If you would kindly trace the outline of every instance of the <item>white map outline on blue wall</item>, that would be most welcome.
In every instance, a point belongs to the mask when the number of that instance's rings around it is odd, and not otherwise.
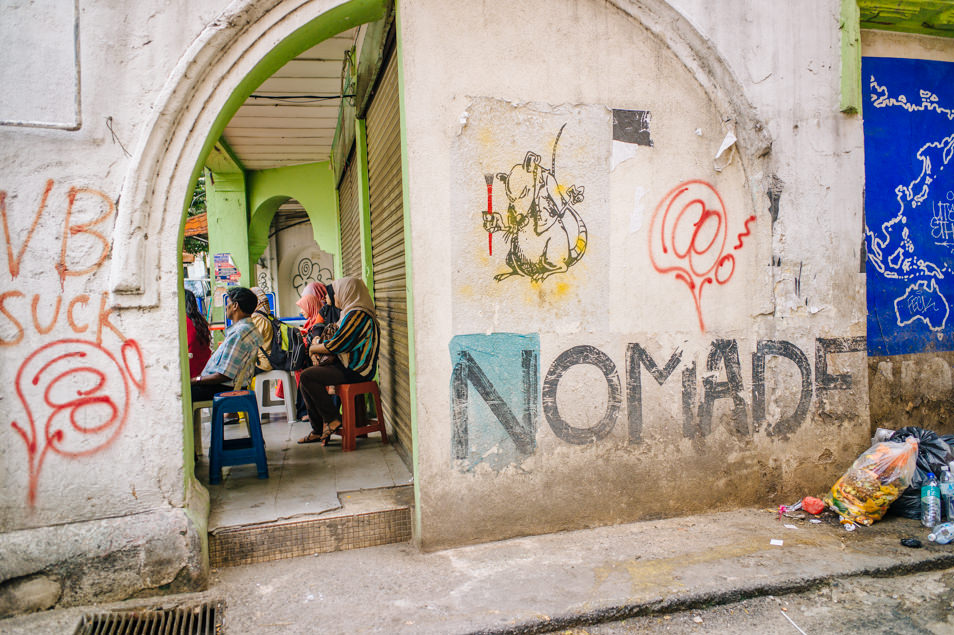
[[[950,161],[954,152],[954,133],[939,140],[927,142],[920,147],[915,157],[922,167],[919,176],[907,185],[899,184],[894,190],[898,204],[898,214],[881,225],[879,237],[865,225],[868,261],[886,278],[912,280],[905,293],[894,301],[896,324],[901,327],[920,319],[933,331],[943,331],[950,313],[950,305],[938,287],[937,281],[954,272],[945,263],[940,266],[918,256],[917,233],[912,234],[907,225],[908,213],[914,213],[928,198],[937,175]],[[942,106],[937,95],[924,89],[919,91],[920,103],[909,103],[904,94],[891,98],[887,87],[880,85],[872,74],[870,78],[871,103],[874,108],[901,108],[909,112],[933,111],[954,121],[954,110]],[[942,195],[948,200],[931,206],[931,235],[937,245],[946,247],[954,253],[954,193],[948,192]]]

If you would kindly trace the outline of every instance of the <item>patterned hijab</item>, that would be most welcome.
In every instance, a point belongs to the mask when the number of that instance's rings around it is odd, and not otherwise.
[[[268,298],[264,291],[259,287],[252,287],[250,290],[256,295],[258,302],[255,310],[260,311],[268,315],[271,314]]]

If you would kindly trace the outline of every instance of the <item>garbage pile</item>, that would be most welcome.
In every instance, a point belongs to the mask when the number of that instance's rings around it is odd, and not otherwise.
[[[849,470],[838,479],[824,499],[825,503],[842,517],[842,522],[849,522],[867,526],[882,518],[889,508],[909,486],[915,473],[918,445],[917,439],[909,438],[902,442],[879,442],[873,445],[857,459]]]
[[[933,431],[911,426],[895,431],[879,428],[870,446],[834,484],[822,500],[807,496],[794,505],[779,507],[779,517],[799,509],[814,515],[832,511],[847,530],[854,530],[858,525],[867,526],[880,519],[887,513],[920,520],[923,526],[931,530],[927,537],[929,541],[944,545],[954,540],[954,435],[939,435]],[[921,546],[917,540],[912,540],[910,546]]]

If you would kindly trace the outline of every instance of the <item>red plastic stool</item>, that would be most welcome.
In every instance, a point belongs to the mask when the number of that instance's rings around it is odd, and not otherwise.
[[[372,432],[380,432],[382,442],[386,444],[388,440],[381,402],[379,388],[376,381],[347,384],[335,385],[335,392],[340,398],[342,405],[342,451],[354,451],[356,447],[356,438]],[[368,418],[364,402],[356,406],[356,400],[368,393],[373,396],[377,418],[373,419]]]

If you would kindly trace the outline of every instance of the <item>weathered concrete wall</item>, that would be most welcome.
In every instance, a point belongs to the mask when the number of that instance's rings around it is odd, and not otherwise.
[[[781,7],[750,0],[713,10],[701,0],[675,2],[576,0],[454,4],[452,22],[445,2],[420,0],[399,3],[417,391],[417,471],[423,543],[425,547],[779,500],[821,490],[853,459],[869,435],[864,367],[864,280],[859,272],[862,176],[860,120],[838,113],[838,3],[831,0]],[[190,439],[183,431],[181,330],[178,325],[178,249],[182,211],[196,163],[215,140],[212,132],[260,79],[329,31],[317,17],[343,3],[330,0],[243,1],[172,5],[150,1],[122,7],[80,5],[81,112],[41,108],[34,94],[23,101],[59,127],[0,126],[0,188],[8,259],[0,294],[1,396],[6,420],[1,426],[0,606],[15,611],[203,584],[206,500],[191,478]],[[331,27],[382,17],[368,2],[351,2]],[[490,205],[502,216],[485,227],[486,175],[491,177]],[[69,85],[69,70],[55,75],[57,92]],[[5,62],[34,53],[4,49]],[[36,20],[22,22],[26,30],[48,26]],[[4,117],[31,119],[28,108]]]
[[[90,3],[57,3],[62,20],[52,23],[30,14],[30,7],[5,13],[5,25],[35,43],[37,37],[79,56],[44,58],[48,67],[33,74],[10,76],[4,83],[5,96],[18,106],[16,121],[43,125],[0,125],[0,207],[7,258],[0,270],[0,412],[0,501],[0,611],[26,610],[126,595],[142,588],[182,588],[202,585],[206,574],[202,561],[207,494],[193,491],[184,471],[175,258],[163,272],[169,291],[152,311],[113,309],[108,282],[117,201],[137,146],[166,81],[183,52],[226,3],[217,0],[197,3],[140,3],[126,6]],[[80,99],[80,112],[49,112],[36,99],[47,77],[79,76],[69,90],[49,93],[56,100]],[[4,40],[2,56],[6,68],[31,68],[20,63],[36,57],[38,48]]]
[[[439,2],[400,2],[409,205],[411,217],[418,417],[418,465],[422,543],[424,548],[716,508],[775,503],[824,490],[864,446],[869,435],[865,365],[865,289],[861,263],[863,167],[861,118],[839,113],[839,2],[821,1],[796,6],[752,1],[723,4],[716,13],[706,1],[569,1],[457,4],[450,24]]]
[[[29,5],[4,10],[3,34],[17,33],[18,38],[0,38],[5,68],[33,69],[38,46],[22,46],[23,40],[57,46],[46,73],[4,73],[4,99],[0,104],[0,208],[7,258],[0,274],[0,496],[0,613],[126,597],[139,592],[179,590],[203,586],[208,571],[205,551],[208,496],[192,477],[191,435],[185,433],[182,398],[184,338],[180,324],[179,256],[184,202],[191,193],[190,179],[218,134],[212,133],[233,92],[256,71],[267,76],[270,65],[256,66],[289,41],[276,66],[321,38],[322,23],[294,39],[300,28],[343,2],[237,1],[207,0],[203,2],[57,3],[54,13],[71,16],[65,20],[47,20]],[[40,88],[48,78],[50,99],[78,98],[79,110],[46,107]],[[370,2],[362,5],[344,17],[358,20]]]
[[[954,433],[952,365],[954,358],[949,307],[954,297],[948,276],[938,277],[934,272],[939,269],[925,266],[913,268],[901,283],[901,290],[882,289],[885,279],[878,253],[869,264],[869,325],[876,323],[880,339],[868,360],[872,426],[895,429],[912,425],[948,434]],[[936,218],[944,219],[943,204],[949,200],[952,183],[942,164],[936,166],[928,190],[916,192],[927,202],[918,209],[908,209],[892,196],[883,215],[889,219],[900,213],[906,213],[904,226],[910,228],[912,253],[925,261],[931,261],[932,243],[946,243],[948,238]],[[862,31],[862,54],[867,58],[894,58],[949,63],[954,62],[954,42],[950,39],[874,31]],[[897,167],[895,179],[879,177],[891,194],[906,173],[921,173],[919,156],[899,149],[912,145],[917,149],[933,139],[916,126],[896,130],[899,147],[893,154]],[[879,248],[886,255],[894,253],[890,235],[879,230],[879,199],[869,201],[868,240],[886,241]],[[937,112],[937,137],[942,138],[950,134],[950,117]],[[939,107],[952,109],[950,90],[940,94]],[[920,285],[932,294],[921,294],[925,299],[916,298],[909,290]],[[905,291],[911,303],[896,304],[898,294]],[[872,90],[866,75],[861,84],[866,97]],[[919,95],[908,94],[911,104],[918,104]],[[934,90],[947,88],[924,85],[919,88]],[[885,305],[888,310],[878,316],[879,305]],[[898,92],[897,87],[885,86],[892,93]],[[893,260],[896,270],[904,265]]]

